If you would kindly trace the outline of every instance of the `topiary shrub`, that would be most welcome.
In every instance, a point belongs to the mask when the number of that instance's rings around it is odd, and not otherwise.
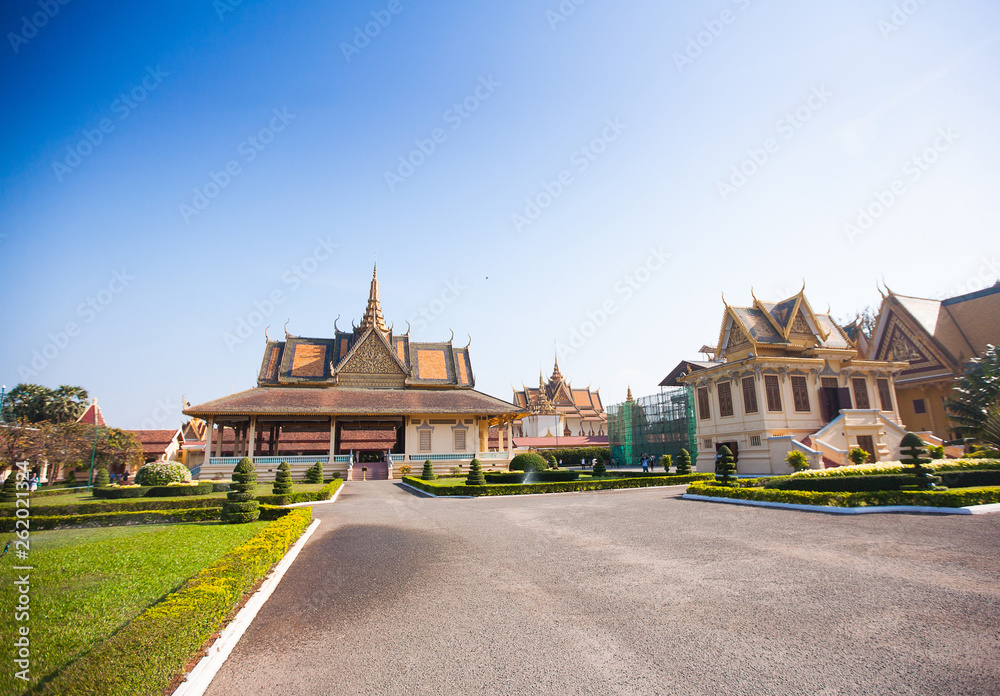
[[[433,465],[430,459],[424,461],[421,477],[422,480],[435,480],[437,477],[433,470]]]
[[[110,477],[107,469],[102,467],[98,469],[94,478],[93,485],[95,487],[107,487],[110,483]]]
[[[734,457],[731,450],[725,444],[718,450],[718,459],[716,465],[716,478],[723,486],[732,486],[735,479],[736,469]],[[790,451],[789,456],[794,453]]]
[[[870,453],[859,447],[854,447],[849,450],[847,457],[852,464],[857,466],[863,464],[868,460]]]
[[[74,469],[70,469],[65,472],[64,480],[67,484],[74,485],[77,483],[75,471]]]
[[[252,460],[248,457],[244,457],[235,468],[226,502],[222,505],[221,517],[222,523],[246,523],[256,521],[260,514],[259,503],[255,498],[256,482],[256,472]]]
[[[670,455],[663,454],[660,458],[659,463],[666,473],[669,473],[670,468],[672,463],[672,459]]]
[[[932,475],[932,470],[921,465],[931,462],[930,458],[924,457],[925,445],[921,438],[914,433],[907,433],[900,442],[901,462],[910,467],[906,472],[913,475],[916,480],[917,486],[921,488],[932,489],[941,479]]]
[[[465,482],[466,485],[477,486],[485,485],[486,481],[483,474],[480,460],[474,458],[471,462],[469,472]]]
[[[687,450],[682,448],[677,454],[676,465],[676,474],[681,475],[691,474],[691,464],[690,455]]]
[[[785,460],[794,471],[801,471],[809,468],[809,463],[808,459],[804,453],[798,450],[792,450],[787,453]],[[728,448],[724,448],[728,451]]]
[[[592,474],[593,477],[602,477],[606,475],[606,468],[604,460],[600,458],[597,458],[597,463],[593,465]]]
[[[555,457],[550,454],[547,459],[548,468],[553,469],[558,469],[558,463]]]
[[[311,484],[323,484],[323,475],[324,471],[322,462],[316,462],[313,466],[308,469],[305,475],[304,482]]]
[[[287,495],[292,492],[293,484],[291,476],[290,465],[284,461],[279,464],[275,479],[272,485],[272,495]]]
[[[940,445],[936,446],[931,446],[927,448],[927,454],[931,459],[936,460],[944,459],[945,455],[945,451],[944,446]]]
[[[182,464],[175,461],[158,461],[146,465],[139,469],[134,478],[134,484],[142,486],[153,486],[166,485],[177,482],[191,482],[191,472]]]
[[[17,499],[16,493],[17,475],[13,469],[5,480],[3,484],[2,490],[0,490],[0,501],[7,502],[11,502]]]
[[[511,461],[509,466],[509,470],[530,472],[535,471],[541,471],[546,469],[546,461],[542,456],[536,453],[530,452],[516,455]]]

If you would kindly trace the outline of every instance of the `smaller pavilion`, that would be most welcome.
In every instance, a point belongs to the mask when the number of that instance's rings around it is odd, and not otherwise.
[[[513,430],[516,444],[518,448],[549,449],[559,447],[577,447],[608,446],[606,431],[607,416],[598,390],[588,388],[574,388],[569,380],[563,377],[556,358],[551,376],[546,383],[540,372],[538,388],[524,387],[514,391],[514,404],[530,413],[515,421]]]

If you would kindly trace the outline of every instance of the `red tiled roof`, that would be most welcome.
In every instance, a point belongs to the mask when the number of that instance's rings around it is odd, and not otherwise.
[[[513,415],[519,412],[518,408],[507,402],[471,389],[369,389],[336,387],[322,388],[309,387],[303,388],[258,387],[188,408],[183,412],[187,415],[202,417],[221,415],[312,415],[323,414],[366,415],[442,413],[493,415]]]
[[[183,440],[178,428],[171,430],[125,430],[124,432],[133,434],[142,446],[145,456],[162,455],[175,439]]]
[[[79,423],[94,424],[95,420],[95,413],[96,411],[97,424],[102,427],[108,427],[101,409],[95,400],[80,417],[77,422]]]

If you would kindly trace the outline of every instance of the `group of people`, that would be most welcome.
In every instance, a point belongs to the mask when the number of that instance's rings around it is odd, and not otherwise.
[[[654,455],[642,454],[640,462],[641,460],[642,471],[647,473],[652,471],[655,469],[655,465],[656,459]]]

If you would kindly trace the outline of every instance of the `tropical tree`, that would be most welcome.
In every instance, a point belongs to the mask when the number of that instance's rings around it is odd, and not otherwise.
[[[36,423],[47,421],[59,423],[68,423],[75,422],[87,408],[88,392],[81,387],[61,385],[55,390],[41,385],[21,383],[17,385],[8,393],[3,405],[3,420],[7,422]]]
[[[1000,393],[1000,349],[993,345],[988,345],[981,356],[972,360],[968,363],[962,376],[958,379],[953,387],[951,398],[946,403],[946,409],[951,417],[963,431],[974,437],[980,437],[987,421],[989,409],[997,404]]]

